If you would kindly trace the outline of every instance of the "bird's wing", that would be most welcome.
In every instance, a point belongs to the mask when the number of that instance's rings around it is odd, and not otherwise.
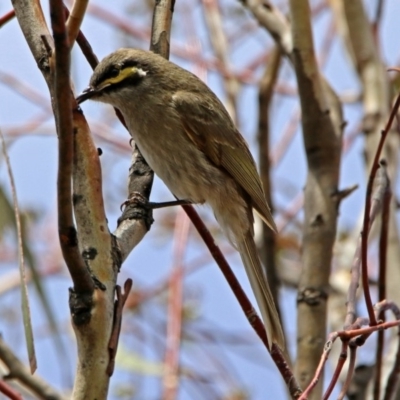
[[[179,91],[172,96],[172,105],[178,113],[185,131],[189,137],[197,146],[216,166],[223,167],[248,194],[252,200],[253,206],[265,222],[272,230],[277,231],[269,208],[266,202],[262,185],[254,161],[246,143],[234,125],[225,109],[216,97],[210,96],[205,97],[199,93]]]

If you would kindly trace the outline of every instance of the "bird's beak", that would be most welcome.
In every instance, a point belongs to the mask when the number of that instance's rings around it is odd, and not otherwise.
[[[76,98],[77,103],[80,104],[87,100],[91,98],[96,94],[98,93],[98,91],[89,86]]]

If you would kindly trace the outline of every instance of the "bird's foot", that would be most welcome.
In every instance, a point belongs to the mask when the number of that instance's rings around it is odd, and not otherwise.
[[[156,209],[180,205],[189,205],[194,203],[188,200],[176,200],[164,202],[151,202],[139,192],[133,192],[130,196],[125,202],[121,204],[121,212],[124,207],[131,205],[137,205],[149,209]]]

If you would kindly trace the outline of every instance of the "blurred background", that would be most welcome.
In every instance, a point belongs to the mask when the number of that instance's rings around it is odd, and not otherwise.
[[[227,400],[285,398],[285,388],[273,362],[246,320],[227,284],[206,248],[180,208],[173,207],[154,211],[155,222],[148,234],[123,265],[119,279],[122,284],[129,277],[133,279],[134,289],[126,308],[115,374],[111,382],[109,399],[161,399],[169,317],[168,288],[173,270],[181,267],[183,287],[178,399],[223,399]],[[76,346],[68,309],[68,291],[71,281],[63,261],[58,241],[56,199],[57,140],[47,87],[24,39],[15,18],[0,28],[0,128],[5,138],[12,166],[23,223],[23,234],[39,374],[54,387],[66,393],[71,389],[75,372]],[[222,100],[258,159],[258,107],[259,83],[275,45],[269,34],[240,2],[229,0],[176,0],[171,39],[171,60],[199,76]],[[364,156],[363,111],[361,100],[363,88],[339,31],[337,18],[331,8],[333,1],[313,0],[311,4],[315,48],[321,70],[342,101],[345,122],[340,177],[340,189],[358,184],[359,188],[341,203],[337,237],[332,265],[332,292],[343,306],[342,311],[331,310],[329,331],[339,329],[349,278],[348,273],[356,247],[365,195],[366,169]],[[276,250],[281,310],[290,354],[296,357],[296,289],[301,267],[300,259],[303,222],[303,192],[307,170],[302,138],[296,80],[290,63],[283,59],[270,110],[270,151],[272,199],[279,231]],[[154,2],[146,0],[92,0],[82,29],[99,60],[119,47],[149,48],[149,38]],[[9,177],[2,154],[0,160],[0,332],[4,340],[22,360],[27,361],[20,306],[18,251]],[[121,206],[127,196],[127,180],[131,149],[128,134],[116,118],[112,107],[88,102],[82,106],[97,146],[102,149],[103,188],[110,231],[115,229]],[[364,6],[371,23],[375,23],[377,44],[381,58],[387,67],[399,65],[400,3],[395,1],[365,0]],[[215,237],[253,303],[254,298],[238,255],[221,234],[210,210],[205,207],[196,208]],[[78,95],[87,85],[92,71],[76,44],[72,53],[72,78]],[[156,178],[151,197],[152,201],[165,201],[174,199],[167,188]],[[359,353],[358,364],[368,364],[374,361],[374,342],[370,341]],[[369,255],[372,282],[376,277],[376,248],[372,239]],[[0,2],[0,17],[12,9],[11,3]],[[284,15],[289,12],[286,1],[274,1]],[[387,73],[396,89],[396,75]],[[399,192],[398,182],[393,181],[394,195]],[[42,6],[48,15],[48,3],[43,1]],[[256,233],[260,236],[260,227],[257,221]],[[328,379],[332,372],[328,364]]]

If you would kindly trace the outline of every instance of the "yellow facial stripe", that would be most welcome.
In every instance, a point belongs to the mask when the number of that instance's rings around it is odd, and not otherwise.
[[[123,69],[122,69],[117,76],[109,78],[104,81],[99,85],[98,90],[100,90],[111,85],[116,84],[132,76],[137,75],[145,75],[145,72],[135,67],[127,67]]]

